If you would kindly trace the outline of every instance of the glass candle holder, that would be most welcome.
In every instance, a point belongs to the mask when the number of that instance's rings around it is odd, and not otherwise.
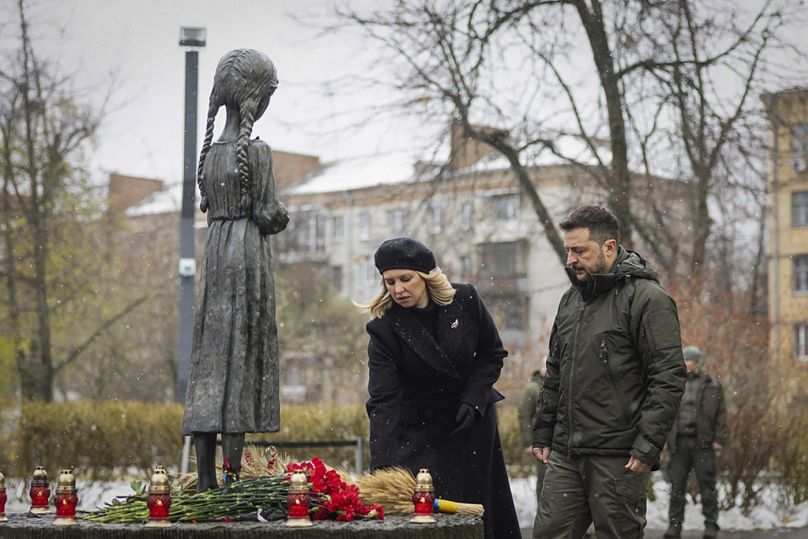
[[[413,516],[410,522],[419,523],[433,523],[437,520],[432,516],[435,498],[432,477],[427,468],[421,468],[416,478],[416,484],[412,498],[414,506]]]
[[[308,479],[305,473],[301,471],[295,471],[290,478],[290,485],[287,499],[288,503],[288,516],[286,526],[293,527],[302,527],[313,526],[309,515],[309,510],[311,501],[311,497],[309,492]]]

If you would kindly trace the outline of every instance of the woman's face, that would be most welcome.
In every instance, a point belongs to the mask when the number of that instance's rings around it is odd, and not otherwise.
[[[385,287],[397,304],[405,308],[426,308],[429,302],[429,298],[426,283],[422,277],[415,271],[407,269],[393,269],[385,271],[382,275]]]

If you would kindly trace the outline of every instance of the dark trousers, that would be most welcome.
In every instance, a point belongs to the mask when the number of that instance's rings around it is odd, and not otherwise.
[[[717,526],[718,510],[716,483],[716,467],[714,450],[710,447],[699,447],[694,436],[688,436],[678,435],[676,442],[676,447],[670,458],[668,471],[671,484],[671,491],[669,513],[669,522],[671,526],[681,527],[684,519],[684,509],[687,478],[691,468],[695,470],[702,502],[706,528]]]
[[[537,480],[536,487],[537,507],[540,502],[542,489],[543,484],[546,470],[546,465],[540,461],[536,461],[536,466]]]
[[[576,539],[582,537],[593,521],[598,539],[630,539],[641,538],[646,524],[646,490],[650,474],[635,475],[624,468],[628,461],[628,455],[619,457],[595,456],[568,457],[554,450],[547,465],[539,506],[532,535],[536,539]]]

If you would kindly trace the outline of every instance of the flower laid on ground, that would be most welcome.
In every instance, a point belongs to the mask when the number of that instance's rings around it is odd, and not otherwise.
[[[316,520],[333,519],[340,521],[351,521],[357,519],[383,519],[384,511],[380,505],[362,503],[358,486],[344,482],[338,471],[328,468],[319,457],[308,461],[290,463],[285,466],[274,450],[268,451],[251,448],[244,453],[242,479],[230,486],[198,493],[189,493],[194,487],[195,477],[181,477],[178,483],[182,485],[182,490],[172,495],[169,518],[173,522],[235,521],[245,519],[250,514],[252,520],[258,519],[258,514],[265,519],[281,519],[286,517],[289,489],[289,480],[292,472],[302,470],[307,474],[311,487],[311,518]],[[134,494],[122,500],[117,499],[104,507],[83,517],[88,520],[103,523],[140,523],[148,520],[147,493],[146,484],[133,482]]]
[[[320,520],[336,517],[336,521],[351,521],[357,518],[383,519],[384,513],[383,508],[376,504],[365,505],[361,499],[359,489],[356,485],[346,483],[335,469],[329,470],[321,459],[315,457],[310,461],[287,464],[287,471],[288,475],[299,470],[306,473],[312,486],[313,499],[318,500],[310,518]]]

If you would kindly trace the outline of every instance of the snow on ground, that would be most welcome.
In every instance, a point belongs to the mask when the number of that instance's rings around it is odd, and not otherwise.
[[[92,482],[77,480],[77,485],[79,502],[78,509],[82,511],[91,511],[111,501],[117,496],[126,496],[134,493],[128,481]],[[7,479],[6,484],[8,500],[6,507],[6,513],[18,513],[25,512],[29,509],[30,505],[26,482],[18,479]],[[55,497],[56,482],[51,480],[51,495]]]
[[[744,515],[738,507],[725,511],[719,511],[719,526],[725,530],[737,530],[770,529],[780,527],[808,527],[808,501],[796,506],[784,506],[777,499],[777,492],[771,488],[765,490],[762,496],[763,502],[760,506],[752,508],[748,515]],[[524,528],[532,527],[536,511],[535,476],[511,480],[511,488],[520,525]],[[667,529],[670,485],[658,476],[654,481],[655,501],[649,501],[647,507],[647,529]],[[688,494],[683,529],[688,530],[703,530],[702,504],[692,504]]]
[[[778,527],[808,527],[808,501],[796,506],[785,506],[778,502],[777,491],[771,488],[764,491],[762,498],[764,502],[744,515],[738,507],[719,513],[719,526],[725,530],[737,530],[770,529]],[[109,502],[116,496],[125,496],[133,493],[128,481],[92,482],[78,480],[79,510],[92,510]],[[535,476],[511,480],[511,489],[520,525],[523,529],[532,527],[536,511],[535,484]],[[648,503],[647,511],[648,529],[666,529],[668,523],[667,518],[669,498],[669,484],[657,476],[654,485],[656,500]],[[10,513],[26,512],[30,504],[25,481],[17,479],[6,479],[8,499],[6,511]],[[700,504],[687,503],[684,526],[685,530],[703,530],[703,521]],[[52,482],[52,494],[55,494],[55,482]]]

